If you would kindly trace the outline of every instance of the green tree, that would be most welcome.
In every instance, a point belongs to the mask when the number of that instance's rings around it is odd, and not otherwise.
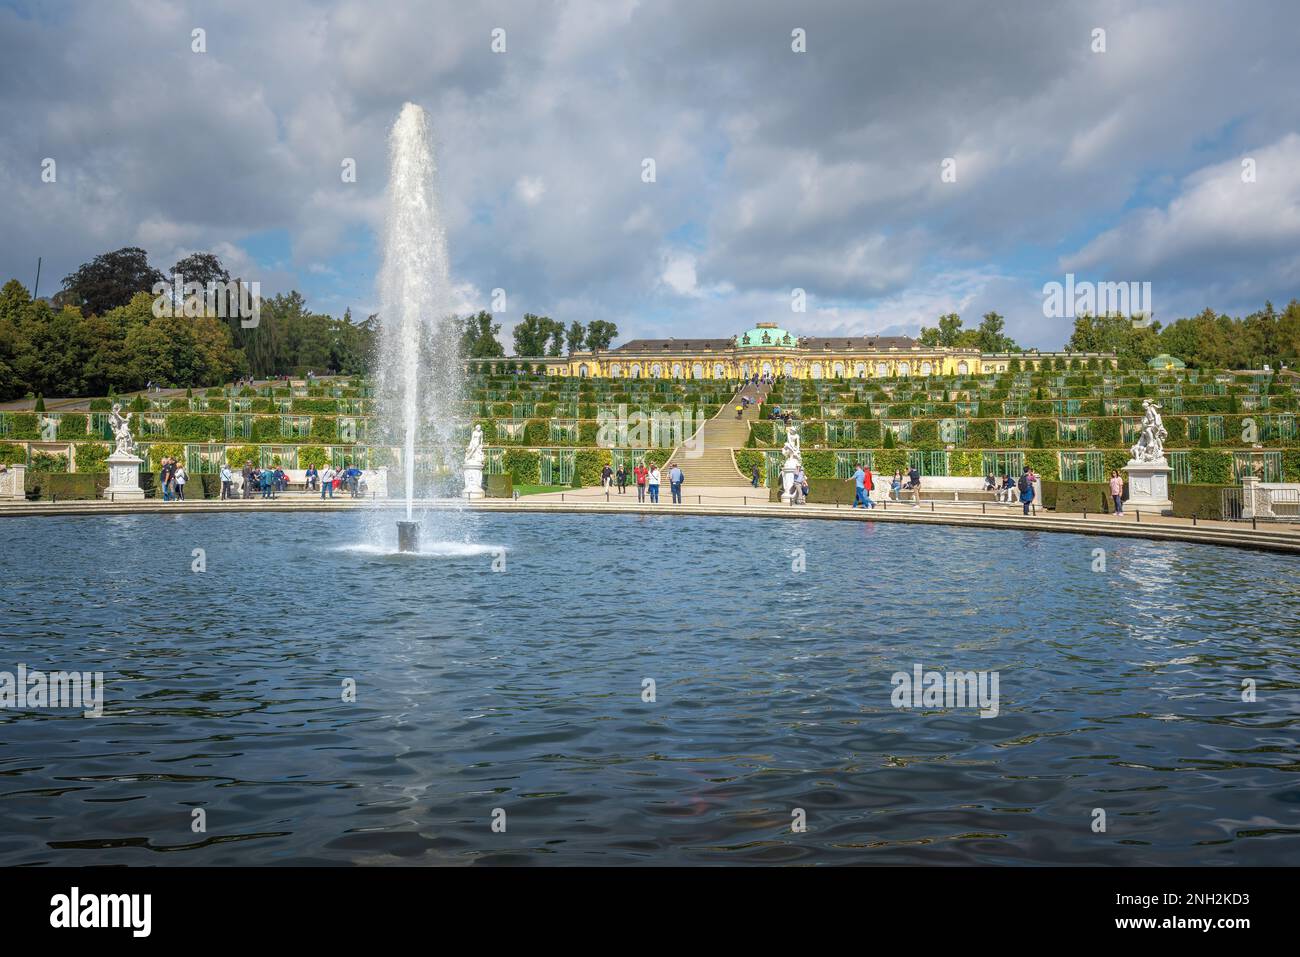
[[[146,250],[136,247],[126,247],[121,249],[99,255],[63,279],[63,289],[67,302],[77,306],[84,315],[99,314],[126,304],[138,292],[151,292],[156,284],[165,281],[162,273],[148,263]]]
[[[551,332],[551,320],[527,312],[513,330],[514,355],[537,357],[546,355],[546,344]]]
[[[617,324],[603,320],[593,320],[587,325],[586,334],[586,346],[593,351],[604,351],[608,349],[613,339],[618,336]]]
[[[495,323],[491,314],[486,311],[481,311],[476,315],[465,319],[461,324],[460,348],[463,355],[472,358],[499,357],[504,355],[505,351],[497,337],[501,327],[499,323]]]
[[[573,320],[568,329],[566,335],[568,354],[572,355],[576,352],[582,350],[584,346],[586,330],[583,324]]]

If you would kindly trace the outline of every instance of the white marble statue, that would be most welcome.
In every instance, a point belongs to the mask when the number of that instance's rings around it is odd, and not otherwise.
[[[1145,463],[1160,462],[1164,460],[1163,442],[1168,436],[1159,413],[1160,406],[1147,399],[1143,399],[1143,414],[1138,441],[1130,450],[1133,462]]]
[[[128,424],[132,414],[129,410],[124,417],[121,413],[121,403],[114,403],[110,415],[110,423],[113,430],[116,442],[116,453],[127,455],[135,455],[136,445]]]
[[[472,432],[470,441],[464,457],[464,469],[465,487],[462,493],[463,497],[470,499],[476,499],[484,497],[483,481],[483,470],[486,460],[486,456],[483,446],[483,434],[481,425],[476,424]]]
[[[786,433],[786,440],[782,450],[785,460],[782,467],[783,501],[791,502],[795,495],[795,477],[802,465],[800,438],[794,426],[787,426]]]
[[[463,463],[465,468],[482,469],[485,463],[486,457],[483,447],[483,433],[481,424],[475,424]]]
[[[794,426],[787,426],[786,433],[786,441],[782,451],[786,458],[786,465],[788,466],[792,464],[796,466],[801,465],[801,457],[800,438],[796,429]]]

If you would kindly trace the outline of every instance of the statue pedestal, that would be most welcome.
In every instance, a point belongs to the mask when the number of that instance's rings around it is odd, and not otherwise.
[[[462,494],[464,498],[472,500],[484,498],[482,467],[474,467],[466,465],[464,468],[465,488]]]
[[[105,460],[109,471],[109,485],[104,489],[103,498],[113,501],[127,501],[144,500],[145,494],[139,483],[139,473],[143,460],[137,456],[122,452],[116,451]]]
[[[13,464],[4,472],[0,474],[0,500],[6,500],[21,501],[25,500],[25,480],[26,464]]]
[[[1266,490],[1259,488],[1260,480],[1258,476],[1250,475],[1243,475],[1242,480],[1242,510],[1241,515],[1242,519],[1265,518],[1274,518],[1275,515],[1271,507],[1271,497]]]
[[[781,501],[788,504],[792,503],[796,497],[795,492],[795,476],[798,469],[787,464],[782,470],[782,490]]]
[[[1172,470],[1165,459],[1162,458],[1153,462],[1138,462],[1131,459],[1124,469],[1128,476],[1129,494],[1126,506],[1131,508],[1164,511],[1172,508],[1169,491]]]

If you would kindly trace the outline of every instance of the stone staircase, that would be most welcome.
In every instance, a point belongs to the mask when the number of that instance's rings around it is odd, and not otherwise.
[[[733,449],[743,448],[749,436],[749,423],[760,418],[761,403],[765,398],[767,390],[765,386],[746,385],[711,419],[705,422],[690,442],[675,449],[670,461],[677,461],[685,474],[687,487],[749,487],[752,480],[737,471],[732,453]],[[735,408],[743,394],[755,402],[747,408],[740,419],[736,418]]]

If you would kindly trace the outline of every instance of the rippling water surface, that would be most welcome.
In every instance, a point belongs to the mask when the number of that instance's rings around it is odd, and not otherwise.
[[[1300,785],[1297,737],[1300,592],[1294,559],[1201,546],[1047,534],[857,523],[707,518],[471,515],[458,538],[408,557],[365,546],[360,514],[4,519],[5,580],[0,592],[0,669],[103,670],[106,713],[97,719],[66,710],[0,710],[0,864],[534,864],[841,863],[1284,864],[1300,852]],[[891,675],[920,663],[927,669],[999,672],[1000,714],[893,708]],[[205,549],[206,572],[191,571],[193,548]],[[1258,700],[1242,702],[1242,680],[1254,679]],[[806,812],[807,832],[791,831],[794,809]],[[1093,572],[1094,548],[1105,548],[1106,572]],[[191,829],[196,808],[206,812],[206,833]],[[495,808],[505,811],[505,833],[491,830]],[[356,703],[341,700],[346,680],[356,681]],[[1096,808],[1106,811],[1106,831],[1093,832]],[[656,701],[643,701],[643,681],[654,679]],[[807,571],[791,571],[802,548]]]

